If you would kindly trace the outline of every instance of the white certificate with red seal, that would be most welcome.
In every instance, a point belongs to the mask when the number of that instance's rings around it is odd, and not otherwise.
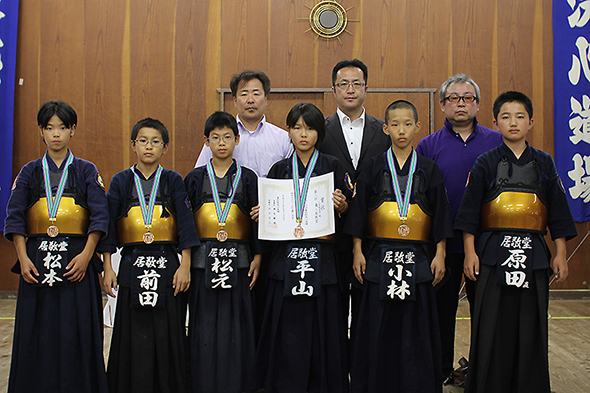
[[[259,240],[287,240],[310,239],[335,234],[335,223],[334,204],[331,196],[334,191],[334,176],[331,172],[320,176],[310,178],[309,188],[303,213],[301,225],[304,231],[303,237],[295,237],[294,230],[298,225],[296,217],[296,212],[293,179],[278,179],[258,178],[258,193],[260,209],[259,216]],[[304,181],[302,177],[300,183]]]

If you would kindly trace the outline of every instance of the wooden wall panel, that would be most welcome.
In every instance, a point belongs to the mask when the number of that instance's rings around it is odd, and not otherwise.
[[[41,28],[39,61],[40,65],[39,73],[40,77],[39,96],[41,102],[57,98],[64,99],[77,110],[79,117],[79,126],[84,127],[84,33],[85,23],[84,17],[84,2],[56,1],[54,2],[41,2]],[[81,143],[86,142],[83,137],[78,139]],[[73,15],[83,17],[71,17]]]
[[[175,71],[174,66],[175,56],[176,12],[175,14],[176,2],[144,1],[131,1],[131,17],[130,56],[131,60],[130,77],[131,96],[130,105],[130,115],[131,125],[148,116],[158,119],[164,123],[169,130],[171,139],[174,139],[174,93]],[[162,165],[169,168],[174,169],[174,158],[175,152],[173,148],[162,158]],[[137,158],[132,154],[129,162],[125,166],[135,162]]]
[[[222,2],[222,52],[221,77],[222,82],[228,86],[232,74],[244,68],[257,68],[267,71],[273,60],[269,55],[269,42],[271,38],[269,34],[269,7],[272,1],[227,0]]]
[[[41,34],[41,8],[34,2],[23,1],[19,6],[19,29],[17,39],[17,52],[16,75],[17,83],[15,89],[15,106],[13,154],[13,179],[24,164],[40,156],[42,143],[37,126],[36,115],[39,106],[40,82],[39,72],[41,65],[41,59],[39,55]],[[22,79],[22,84],[17,82]]]
[[[354,25],[361,25],[357,28],[363,31],[363,38],[362,53],[358,54],[359,58],[363,60],[369,69],[368,86],[372,88],[393,87],[405,87],[407,72],[407,50],[408,44],[406,37],[408,27],[407,10],[407,2],[391,1],[384,0],[376,2],[370,7],[366,2],[362,3],[362,21]],[[377,23],[362,23],[366,21],[374,21]],[[348,59],[353,56],[343,56]]]
[[[317,87],[317,75],[313,73],[317,49],[313,43],[313,35],[308,33],[302,36],[301,32],[308,28],[309,24],[296,18],[303,16],[301,11],[305,2],[301,0],[297,1],[285,1],[272,6],[269,30],[269,36],[271,43],[269,57],[270,61],[268,71],[272,78],[272,83],[276,86],[303,87]]]
[[[539,0],[536,2],[543,5],[540,7],[542,14],[539,21],[536,20],[535,30],[542,29],[542,41],[540,44],[535,41],[535,45],[539,45],[543,48],[540,59],[538,53],[534,60],[533,69],[542,69],[542,91],[535,94],[534,106],[536,104],[536,113],[535,117],[538,119],[541,112],[544,120],[542,131],[543,137],[543,149],[552,155],[554,154],[554,137],[553,126],[554,122],[553,113],[554,94],[553,87],[553,33],[552,29],[542,27],[547,26],[552,26],[552,3],[547,1]],[[541,99],[537,98],[540,93]],[[538,120],[536,125],[539,126]]]
[[[314,104],[324,113],[324,98],[322,93],[271,93],[272,98],[267,105],[267,120],[281,128],[286,129],[286,121],[287,115],[295,103],[302,102],[308,102]],[[231,105],[232,109],[232,113],[238,113],[232,101]]]
[[[126,13],[126,2],[114,2],[106,0],[87,3],[85,11],[85,40],[84,63],[85,74],[84,85],[85,104],[83,112],[84,118],[84,127],[79,128],[75,138],[84,138],[85,143],[77,143],[76,148],[76,154],[92,160],[100,172],[107,187],[112,177],[127,161],[115,159],[123,156],[120,151],[129,146],[128,137],[130,130],[123,130],[122,121],[123,104],[122,79],[124,30]],[[96,149],[97,145],[103,148]]]
[[[305,19],[318,0],[198,0],[124,0],[49,1],[21,0],[18,39],[17,78],[23,78],[25,83],[16,87],[14,156],[13,176],[27,162],[43,154],[44,148],[38,135],[35,116],[39,105],[47,99],[60,98],[72,104],[79,114],[79,130],[72,142],[73,153],[97,163],[107,185],[113,175],[136,161],[129,147],[129,134],[134,123],[145,116],[159,118],[170,129],[172,145],[162,164],[185,174],[192,168],[202,145],[202,130],[205,118],[220,106],[217,88],[227,88],[232,74],[246,67],[260,68],[269,74],[275,88],[330,88],[333,65],[342,59],[361,58],[369,67],[369,88],[437,88],[450,75],[461,71],[471,75],[481,87],[482,97],[478,119],[482,125],[492,126],[492,103],[497,94],[508,89],[519,89],[532,97],[535,108],[535,125],[529,139],[534,146],[553,153],[552,0],[374,0],[337,0],[348,10],[349,24],[339,41],[318,39]],[[332,94],[300,94],[272,93],[267,112],[269,121],[283,127],[286,115],[293,104],[302,100],[316,103],[327,116],[335,112],[336,105]],[[422,138],[428,130],[427,103],[423,96],[375,94],[370,93],[365,104],[368,113],[381,118],[386,106],[395,98],[407,97],[417,104],[423,126]],[[583,281],[590,282],[587,259],[590,248],[588,239],[571,259],[572,275],[565,284],[553,284],[552,288],[583,288]],[[14,251],[8,242],[0,241],[0,252],[4,251],[0,266],[5,272],[14,260]],[[590,229],[590,224],[577,224],[581,236],[567,245],[571,252]],[[6,275],[0,279],[0,289],[15,289],[16,276]],[[445,117],[435,104],[434,128],[439,130]],[[231,97],[226,97],[226,110],[236,113]]]
[[[219,110],[219,98],[216,90],[220,85],[219,69],[220,59],[219,45],[221,37],[221,7],[218,1],[195,1],[191,2],[179,1],[177,12],[177,20],[175,76],[175,136],[171,148],[176,152],[175,157],[176,170],[184,176],[193,168],[201,148],[204,119],[215,110]],[[195,34],[185,34],[190,31]]]

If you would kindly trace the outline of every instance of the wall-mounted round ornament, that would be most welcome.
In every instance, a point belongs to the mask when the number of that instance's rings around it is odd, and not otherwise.
[[[347,9],[335,0],[321,0],[312,7],[306,6],[311,10],[308,19],[311,27],[305,32],[312,31],[318,36],[327,40],[336,39],[342,44],[339,37],[344,31],[352,35],[346,28],[349,22],[359,22],[356,20],[350,20],[348,17],[347,12],[354,7],[351,7]]]

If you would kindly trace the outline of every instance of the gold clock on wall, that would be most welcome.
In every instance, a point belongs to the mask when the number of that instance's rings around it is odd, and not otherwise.
[[[358,20],[353,20],[349,19],[347,13],[352,7],[347,9],[335,0],[321,0],[312,7],[306,5],[310,10],[309,18],[298,18],[301,19],[309,20],[310,26],[311,27],[304,32],[312,31],[317,35],[316,38],[320,37],[325,39],[329,42],[330,39],[337,39],[342,44],[339,37],[344,31],[352,35],[352,33],[346,29],[349,22],[358,22]]]

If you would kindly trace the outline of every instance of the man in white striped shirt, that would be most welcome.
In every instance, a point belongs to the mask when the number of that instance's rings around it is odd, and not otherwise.
[[[269,170],[274,163],[290,156],[293,150],[293,146],[286,131],[266,121],[264,113],[271,86],[270,80],[264,72],[254,69],[247,69],[231,77],[230,88],[238,113],[236,117],[240,136],[239,144],[236,145],[233,156],[240,164],[251,169],[260,177],[266,177]],[[205,165],[212,158],[211,149],[204,145],[197,161],[195,167]]]

